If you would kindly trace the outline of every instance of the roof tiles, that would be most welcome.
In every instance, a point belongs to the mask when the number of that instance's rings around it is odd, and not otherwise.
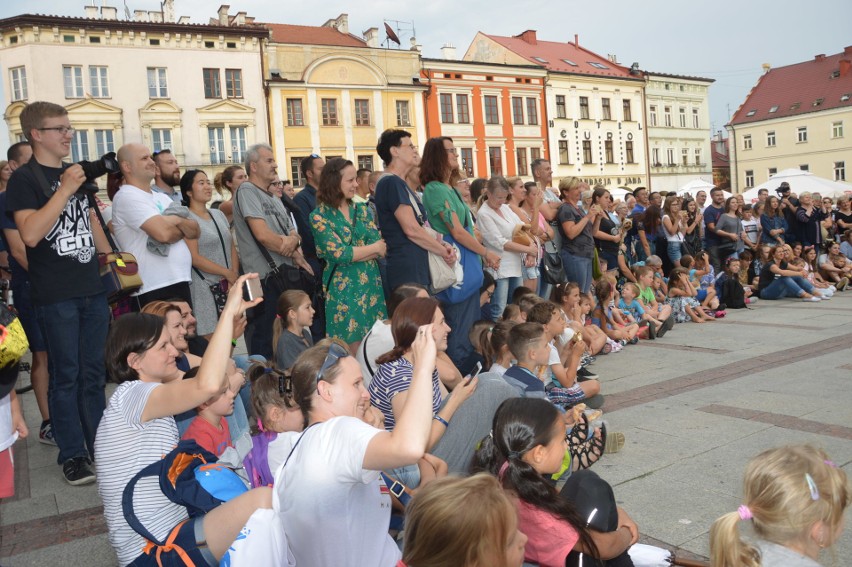
[[[264,23],[263,25],[271,30],[272,42],[277,43],[338,46],[343,47],[367,47],[367,42],[350,34],[343,33],[332,27],[318,26],[309,26],[285,24],[274,24]]]

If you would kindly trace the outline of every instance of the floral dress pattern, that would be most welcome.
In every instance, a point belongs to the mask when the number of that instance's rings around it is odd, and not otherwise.
[[[352,262],[354,247],[370,245],[379,240],[380,234],[366,205],[351,203],[350,208],[351,224],[338,209],[321,204],[311,213],[311,226],[315,241],[318,257],[326,262],[323,274],[323,285],[326,296],[326,331],[328,336],[338,338],[348,343],[358,342],[363,339],[376,320],[387,318],[381,278],[376,260]]]

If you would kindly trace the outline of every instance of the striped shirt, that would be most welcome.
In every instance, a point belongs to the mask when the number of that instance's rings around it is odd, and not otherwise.
[[[173,417],[158,418],[142,423],[142,414],[152,390],[162,384],[136,381],[120,383],[110,399],[98,428],[95,443],[95,453],[97,457],[97,471],[98,491],[104,506],[104,514],[109,532],[109,540],[116,552],[120,566],[127,565],[142,553],[146,541],[127,524],[122,509],[122,497],[125,487],[134,475],[147,465],[160,459],[175,447],[179,439],[176,423]],[[186,509],[168,500],[159,487],[157,476],[139,480],[134,491],[134,510],[141,523],[158,539],[164,539],[172,528],[187,517]]]
[[[413,374],[413,364],[403,357],[396,360],[380,365],[369,385],[371,403],[384,414],[386,430],[393,430],[395,426],[395,420],[392,407],[392,400],[398,393],[407,392],[410,387]],[[437,414],[442,402],[437,369],[434,369],[432,378],[433,412]]]

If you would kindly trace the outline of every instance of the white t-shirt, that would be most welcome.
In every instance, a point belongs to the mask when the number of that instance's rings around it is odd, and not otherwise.
[[[120,565],[126,565],[141,554],[146,541],[127,524],[122,509],[122,497],[124,489],[133,476],[146,466],[160,459],[175,447],[179,440],[177,427],[173,417],[159,418],[142,423],[142,414],[151,392],[163,384],[135,381],[121,383],[110,398],[97,431],[95,445],[98,491],[104,506],[104,514],[109,532],[109,540],[116,552]],[[185,508],[174,503],[165,496],[159,486],[157,476],[139,480],[134,491],[134,510],[141,523],[158,539],[164,539],[173,527],[188,517]]]
[[[377,320],[358,348],[356,354],[356,359],[361,367],[365,387],[368,387],[379,365],[375,362],[376,358],[388,352],[394,348],[395,344],[392,334],[391,325],[384,322],[384,320]]]
[[[363,469],[363,461],[369,441],[381,431],[354,417],[336,417],[308,428],[286,465],[276,469],[274,486],[280,503],[280,514],[296,564],[314,567],[393,567],[401,557],[399,549],[388,533],[392,500],[379,472]],[[302,433],[283,433],[268,447],[270,466],[285,460]]]
[[[486,248],[500,255],[501,260],[499,270],[487,269],[496,279],[522,276],[522,253],[503,250],[505,244],[512,241],[514,228],[523,223],[507,204],[501,205],[499,214],[486,203],[478,211],[476,225],[483,238],[483,242]]]
[[[753,244],[757,244],[760,227],[757,220],[753,218],[751,221],[742,220],[743,229],[748,238]]]
[[[140,226],[156,215],[161,215],[173,202],[166,194],[143,190],[131,185],[123,185],[116,194],[113,200],[113,228],[119,248],[136,256],[143,285],[136,295],[156,290],[177,283],[191,281],[191,255],[185,241],[181,240],[170,245],[168,257],[149,252],[147,248],[148,235]]]
[[[14,444],[18,437],[17,433],[13,428],[11,412],[11,395],[9,394],[0,399],[0,453]]]
[[[679,229],[678,232],[672,234],[665,228],[665,224],[663,222],[663,230],[665,234],[667,242],[682,242],[684,238],[682,230]],[[669,218],[673,225],[675,221],[668,215],[663,215],[663,219]]]

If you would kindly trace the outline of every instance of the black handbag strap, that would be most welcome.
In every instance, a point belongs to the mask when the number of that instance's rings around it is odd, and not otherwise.
[[[225,268],[230,269],[228,258],[229,255],[226,248],[223,237],[217,223],[214,215],[210,211],[210,218],[217,233],[222,248],[225,261]],[[202,281],[206,282],[206,279],[201,271],[193,265],[192,269],[199,277]]]
[[[269,252],[260,242],[254,234],[246,219],[246,224],[250,234],[261,254],[263,256],[270,268],[271,273],[278,273],[278,266],[276,265]],[[286,237],[290,234],[287,232],[281,224],[276,215],[276,221],[284,232]],[[238,190],[235,199],[239,206],[239,195],[241,194]],[[240,205],[240,213],[243,214],[242,208]],[[252,184],[254,187],[258,187],[256,185]],[[262,189],[258,188],[257,189],[262,191]]]

